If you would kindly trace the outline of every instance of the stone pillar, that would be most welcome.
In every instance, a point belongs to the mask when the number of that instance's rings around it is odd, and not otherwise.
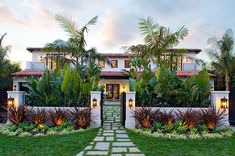
[[[224,97],[228,99],[228,108],[229,106],[229,91],[211,91],[211,106],[217,109],[216,110],[216,111],[221,110],[221,111],[224,110],[220,108],[220,102],[223,97],[224,99]],[[225,127],[230,125],[229,122],[229,108],[226,109],[226,114],[227,114],[224,118],[222,127]]]
[[[14,106],[18,107],[19,106],[25,104],[25,91],[7,91],[8,97],[9,98],[14,98]]]
[[[133,113],[131,112],[135,110],[135,101],[136,101],[135,97],[136,93],[134,92],[127,92],[126,95],[126,114],[125,127],[128,128],[135,128],[135,119],[133,117]],[[131,99],[133,100],[133,104],[131,108],[129,106],[129,100]]]
[[[90,94],[91,99],[90,102],[90,107],[92,108],[91,113],[92,122],[91,123],[91,128],[97,128],[101,126],[101,104],[100,106],[101,102],[101,92],[99,91],[91,91]],[[96,99],[97,101],[97,106],[93,108],[93,99]]]

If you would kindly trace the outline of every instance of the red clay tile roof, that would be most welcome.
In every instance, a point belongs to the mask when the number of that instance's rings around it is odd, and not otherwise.
[[[43,72],[42,70],[24,70],[11,74],[14,76],[22,77],[33,76],[40,76],[44,73]],[[102,71],[101,74],[101,76],[106,77],[124,77],[129,76],[125,74],[121,71]],[[186,77],[190,76],[197,75],[198,72],[194,71],[196,72],[186,71],[178,71],[177,74],[180,77]],[[212,77],[216,77],[216,75],[214,74],[209,73],[209,76]]]
[[[109,57],[129,57],[134,55],[130,53],[129,53],[100,53],[103,55]],[[42,51],[43,48],[39,47],[28,47],[26,50],[30,51],[28,52],[38,51]],[[197,54],[201,52],[201,49],[191,49],[185,48],[185,49],[188,53],[189,52],[193,52]],[[168,51],[172,51],[171,52],[176,50],[180,50],[176,48],[173,49],[173,48],[170,49],[168,49]],[[183,49],[184,49],[184,48],[181,48]]]
[[[24,77],[25,76],[41,76],[43,74],[43,70],[31,70],[25,69],[27,70],[23,70],[12,74],[14,76]]]

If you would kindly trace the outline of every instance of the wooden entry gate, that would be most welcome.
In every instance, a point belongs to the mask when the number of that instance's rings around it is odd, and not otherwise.
[[[231,90],[233,91],[230,91],[229,96],[229,103],[230,101],[229,106],[229,121],[231,125],[235,125],[235,90]]]

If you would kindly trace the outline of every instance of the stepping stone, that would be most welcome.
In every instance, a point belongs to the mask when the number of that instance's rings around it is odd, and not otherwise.
[[[112,148],[112,150],[113,153],[118,153],[127,152],[127,148],[125,147],[116,147]]]
[[[80,153],[75,156],[83,156],[84,152],[85,151],[81,151]]]
[[[102,136],[99,136],[95,137],[94,141],[104,141],[104,137]]]
[[[114,137],[106,137],[106,141],[114,141]]]
[[[135,145],[131,142],[113,142],[113,146],[118,146],[119,148],[119,146],[123,147],[128,146],[133,146]]]
[[[122,156],[122,154],[113,154],[110,156]]]
[[[104,130],[104,133],[113,133],[115,131],[113,130]]]
[[[126,130],[116,130],[116,133],[126,133]]]
[[[130,147],[129,150],[130,152],[137,153],[141,151],[137,148],[135,147]]]
[[[128,138],[128,135],[126,134],[117,134],[116,137],[119,138]]]
[[[97,142],[95,146],[95,150],[108,150],[109,148],[110,143],[108,142]]]
[[[96,156],[103,155],[108,155],[108,151],[89,151],[85,154],[88,156],[91,155],[92,156],[92,155]]]
[[[113,136],[115,134],[113,133],[103,133],[104,136]]]
[[[92,149],[92,145],[91,147],[90,145],[86,147],[85,150],[91,150]]]
[[[124,156],[146,156],[143,154],[127,154]]]

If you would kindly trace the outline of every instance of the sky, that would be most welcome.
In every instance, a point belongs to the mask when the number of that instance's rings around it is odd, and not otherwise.
[[[25,61],[31,61],[31,54],[25,49],[28,47],[43,47],[46,43],[50,43],[57,39],[67,40],[68,36],[59,25],[54,18],[56,14],[64,16],[72,19],[76,22],[78,26],[82,26],[94,16],[98,15],[98,21],[96,25],[90,27],[89,33],[86,37],[87,41],[87,48],[96,47],[98,52],[107,53],[113,53],[124,52],[122,47],[143,43],[143,39],[140,34],[138,27],[138,22],[140,18],[152,17],[157,24],[168,27],[175,31],[180,27],[185,26],[189,32],[188,36],[175,48],[194,48],[203,49],[197,58],[207,59],[206,49],[211,48],[207,41],[209,38],[214,37],[220,38],[228,28],[235,30],[235,12],[234,8],[235,4],[234,0],[149,0],[73,0],[0,0],[0,34],[7,33],[3,43],[5,45],[11,45],[11,50],[9,57],[12,62],[19,62],[24,69]]]

